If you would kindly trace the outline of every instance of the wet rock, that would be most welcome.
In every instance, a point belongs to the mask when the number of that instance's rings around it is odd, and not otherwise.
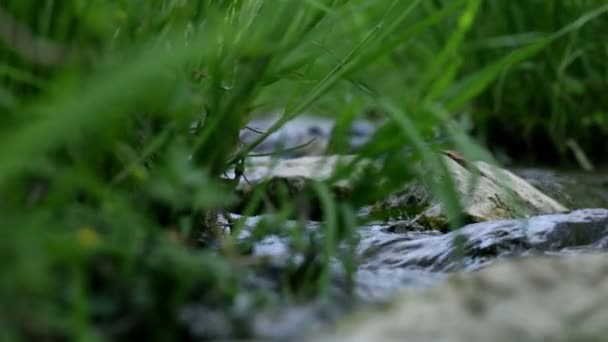
[[[355,278],[357,299],[367,302],[379,302],[389,300],[396,291],[405,288],[423,289],[442,281],[451,273],[460,271],[473,272],[498,261],[520,256],[541,255],[575,255],[608,249],[608,209],[586,209],[564,214],[541,215],[524,220],[505,220],[472,224],[457,231],[445,234],[435,231],[429,231],[396,233],[390,231],[390,225],[383,223],[358,227],[359,242],[357,248],[358,267]],[[289,258],[296,257],[289,243],[288,231],[298,226],[290,220],[277,235],[270,235],[253,245],[253,256],[272,258],[275,269],[281,269]],[[340,292],[343,276],[339,268],[335,268],[333,275],[336,294]],[[321,224],[310,221],[305,228],[307,232],[322,234]],[[261,217],[247,219],[252,230]],[[249,234],[245,229],[241,234],[241,238],[248,238]]]
[[[390,298],[391,293],[383,283],[395,284],[401,281],[402,275],[396,275],[391,279],[391,270],[432,274],[435,279],[441,279],[442,275],[457,271],[475,271],[498,260],[517,256],[536,255],[570,255],[608,249],[608,209],[586,209],[564,214],[541,215],[524,220],[504,220],[472,224],[447,234],[415,233],[409,232],[402,234],[388,232],[386,225],[374,225],[360,229],[361,239],[359,247],[360,262],[359,269],[382,275],[359,284],[361,295],[373,298]]]
[[[460,274],[451,277],[449,281],[424,292],[407,292],[392,300],[388,307],[363,310],[345,319],[336,327],[310,339],[314,341],[515,341],[602,341],[608,333],[608,257],[604,254],[569,257],[524,258],[491,266],[473,274]]]

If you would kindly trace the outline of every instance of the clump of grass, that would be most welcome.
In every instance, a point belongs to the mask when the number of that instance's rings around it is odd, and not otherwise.
[[[248,240],[235,240],[243,222],[238,222],[230,235],[224,235],[216,215],[235,203],[234,182],[222,178],[222,173],[240,163],[254,145],[289,119],[307,110],[336,117],[339,133],[355,118],[374,108],[389,118],[360,156],[384,161],[367,179],[384,179],[382,185],[359,183],[350,200],[337,200],[330,195],[330,182],[311,185],[323,215],[323,235],[308,235],[297,229],[290,232],[295,252],[305,256],[303,263],[292,262],[278,278],[285,296],[302,300],[326,294],[331,280],[330,261],[338,257],[352,274],[356,206],[384,196],[416,176],[427,177],[435,193],[445,201],[454,226],[458,225],[459,202],[447,176],[437,183],[432,175],[417,175],[411,165],[420,159],[445,176],[446,168],[427,142],[436,127],[445,126],[450,138],[467,156],[488,157],[459,130],[451,128],[451,115],[470,103],[508,69],[542,50],[551,39],[540,38],[505,56],[498,53],[476,67],[467,59],[471,51],[466,37],[479,30],[480,0],[457,0],[444,5],[424,2],[344,0],[298,1],[227,0],[175,1],[48,1],[37,2],[7,1],[0,8],[0,121],[0,202],[2,267],[0,287],[0,336],[7,339],[175,339],[192,334],[176,319],[184,305],[196,302],[223,313],[235,323],[228,336],[247,336],[252,333],[235,304],[237,296],[257,294],[242,281],[265,265],[248,260],[252,243],[274,232],[296,210],[286,198]],[[253,112],[278,109],[284,110],[284,118],[251,146],[240,146],[237,136]],[[406,145],[413,151],[407,159],[402,151]]]
[[[578,147],[593,161],[599,163],[605,162],[608,149],[606,124],[608,103],[602,95],[607,87],[606,45],[598,35],[607,29],[607,7],[603,1],[572,1],[550,2],[524,0],[508,2],[487,2],[484,6],[484,15],[478,17],[466,50],[466,70],[475,70],[501,56],[542,37],[557,32],[561,33],[560,39],[553,41],[551,46],[522,63],[504,70],[498,81],[491,85],[476,101],[472,114],[479,136],[490,145],[501,149],[515,159],[555,164],[576,162],[576,153]]]

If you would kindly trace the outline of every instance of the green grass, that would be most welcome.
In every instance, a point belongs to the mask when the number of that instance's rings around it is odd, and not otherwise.
[[[219,177],[246,156],[253,146],[239,146],[238,133],[255,112],[282,110],[284,117],[273,129],[305,111],[336,118],[339,129],[372,110],[389,119],[361,155],[386,161],[374,176],[388,180],[383,187],[362,183],[348,202],[331,198],[328,183],[313,184],[324,216],[324,236],[308,236],[297,229],[291,233],[294,247],[306,256],[305,262],[286,269],[278,278],[282,299],[305,301],[325,294],[329,284],[329,260],[337,256],[352,271],[352,255],[337,248],[342,242],[352,243],[357,221],[353,214],[359,204],[378,199],[415,176],[424,177],[447,206],[454,227],[458,226],[459,203],[448,177],[435,185],[433,175],[417,175],[411,165],[419,159],[441,174],[447,172],[433,147],[425,143],[438,126],[467,157],[491,159],[455,122],[469,112],[479,133],[495,144],[494,126],[503,127],[514,141],[520,129],[525,142],[546,135],[556,150],[563,154],[570,138],[590,152],[605,151],[605,120],[606,44],[598,33],[605,31],[606,8],[598,1],[532,2],[355,0],[46,1],[5,1],[0,10],[0,134],[0,254],[3,264],[0,285],[0,337],[4,340],[106,340],[144,338],[158,340],[182,338],[190,334],[176,318],[183,305],[195,302],[223,312],[234,321],[234,336],[248,336],[247,320],[234,304],[241,295],[263,302],[264,293],[244,289],[242,279],[265,268],[264,264],[243,265],[251,245],[271,232],[295,210],[288,200],[259,227],[249,242],[214,236],[214,214],[234,203],[231,185]],[[412,146],[414,154],[407,160],[402,147]],[[190,128],[193,122],[201,124],[194,133]]]
[[[550,46],[524,62],[503,71],[498,81],[493,83],[476,101],[471,114],[479,127],[479,133],[486,142],[502,148],[513,156],[539,162],[552,163],[574,161],[574,152],[569,146],[568,141],[576,142],[590,159],[598,163],[605,163],[607,150],[606,137],[608,132],[606,122],[608,104],[603,94],[607,86],[606,43],[599,38],[600,33],[607,29],[606,13],[608,9],[604,1],[569,1],[549,2],[524,0],[511,2],[487,2],[484,11],[485,15],[479,17],[479,30],[473,31],[467,50],[467,70],[473,70],[492,61],[517,47],[526,45],[540,37],[552,34],[557,38]]]

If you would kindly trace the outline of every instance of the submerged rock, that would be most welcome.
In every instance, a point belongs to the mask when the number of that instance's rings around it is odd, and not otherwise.
[[[311,341],[523,341],[600,341],[605,339],[608,333],[608,256],[604,254],[570,257],[528,258],[497,264],[472,274],[461,274],[453,276],[447,282],[422,293],[407,292],[392,300],[390,306],[379,309],[366,309],[346,318],[336,327],[313,337]]]
[[[335,155],[333,156],[310,156],[288,159],[278,159],[270,157],[261,157],[251,158],[247,161],[245,172],[246,182],[257,183],[274,178],[302,178],[308,180],[324,181],[329,179],[337,168],[354,160],[354,155]],[[354,175],[350,174],[346,179],[350,179]],[[244,185],[243,181],[240,185]]]

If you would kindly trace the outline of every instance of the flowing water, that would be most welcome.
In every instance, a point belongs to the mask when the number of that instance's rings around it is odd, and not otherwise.
[[[423,290],[443,281],[455,272],[473,272],[504,259],[537,255],[559,255],[564,256],[605,251],[608,247],[608,209],[582,209],[561,214],[545,215],[519,220],[506,220],[471,224],[449,234],[434,231],[414,232],[395,232],[389,223],[381,222],[358,227],[359,240],[356,248],[358,264],[355,274],[355,303],[388,303],[398,291],[405,289]],[[335,261],[332,277],[332,285],[329,297],[304,304],[296,304],[257,311],[249,320],[254,335],[264,338],[286,339],[308,333],[336,319],[352,309],[353,301],[345,292],[345,270]],[[608,207],[607,176],[599,171],[594,178],[585,173],[579,182],[572,173],[564,176],[554,171],[520,168],[514,171],[545,192],[572,207]],[[249,283],[252,287],[275,293],[281,291],[270,278],[277,277],[288,264],[298,260],[287,241],[287,232],[295,223],[289,222],[274,235],[268,236],[253,246],[253,256],[270,258],[272,267],[264,274],[254,276]],[[273,135],[256,152],[264,153],[280,145],[286,148],[301,145],[313,137],[321,141],[320,147],[325,146],[332,128],[331,120],[305,118],[287,125],[283,130]],[[206,309],[194,306],[185,310],[185,319],[194,331],[203,329],[203,335],[210,334],[209,322],[214,322],[218,331],[226,331],[228,325]],[[354,149],[367,140],[373,130],[367,121],[355,125],[351,134]],[[245,228],[241,233],[242,240],[249,237],[262,217],[247,217]],[[309,222],[305,229],[322,234],[321,225],[317,222]],[[268,120],[253,122],[256,129],[262,129],[272,122]],[[244,141],[255,138],[255,131],[243,132]],[[309,155],[319,151],[308,150]],[[293,151],[284,157],[293,157]]]
[[[473,272],[492,264],[511,258],[537,255],[566,256],[602,252],[608,250],[608,209],[582,209],[563,214],[544,215],[522,220],[507,220],[470,224],[452,233],[426,232],[392,232],[389,224],[379,223],[359,227],[359,240],[357,251],[359,261],[355,276],[355,298],[348,295],[344,282],[345,274],[339,263],[335,262],[332,277],[332,286],[327,297],[303,304],[277,305],[260,310],[253,310],[248,315],[248,323],[253,334],[264,339],[291,339],[317,330],[347,314],[357,305],[389,303],[400,290],[425,290],[443,281],[456,272]],[[290,262],[300,260],[288,243],[287,234],[278,233],[266,237],[253,246],[253,255],[272,259],[268,272],[257,274],[250,279],[249,285],[253,288],[261,289],[266,293],[280,293],[276,280]],[[194,330],[209,326],[212,321],[212,336],[230,331],[230,324],[222,318],[221,313],[193,306],[187,310],[185,317]],[[247,218],[247,228],[241,233],[241,238],[247,238],[262,217]],[[318,222],[310,222],[305,228],[312,232],[318,232],[322,229]],[[294,222],[289,222],[283,227],[285,232],[297,226]],[[242,303],[245,307],[253,303]]]

